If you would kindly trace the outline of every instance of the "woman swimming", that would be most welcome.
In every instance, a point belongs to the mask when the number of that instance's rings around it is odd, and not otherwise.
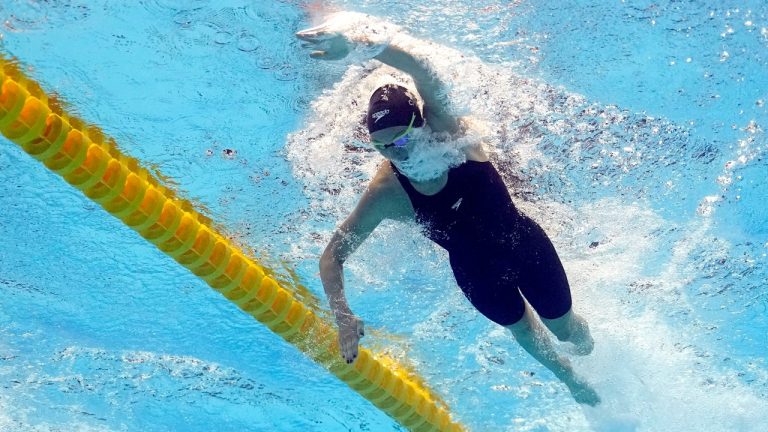
[[[340,353],[349,364],[357,357],[359,340],[364,334],[363,321],[352,313],[344,294],[343,263],[384,219],[415,221],[421,225],[426,236],[448,251],[452,269],[459,287],[478,311],[492,321],[509,329],[521,346],[565,384],[577,402],[592,405],[599,403],[599,396],[587,383],[576,376],[568,360],[555,352],[553,342],[544,329],[549,329],[559,340],[574,343],[578,354],[585,355],[592,351],[593,341],[586,321],[573,312],[570,289],[563,267],[551,242],[539,225],[516,208],[503,181],[478,142],[461,149],[462,157],[455,166],[445,165],[436,172],[422,169],[426,161],[420,156],[425,136],[434,135],[457,137],[467,133],[462,121],[451,114],[440,98],[444,91],[444,83],[431,73],[425,61],[409,53],[404,47],[390,43],[377,47],[374,59],[410,75],[423,102],[422,109],[415,93],[397,84],[382,85],[371,95],[366,118],[370,139],[374,147],[387,161],[381,164],[356,207],[335,231],[320,260],[321,279],[339,328]],[[328,24],[296,33],[313,50],[311,58],[334,60],[344,58],[359,45],[370,47],[376,45],[361,32],[340,32]]]

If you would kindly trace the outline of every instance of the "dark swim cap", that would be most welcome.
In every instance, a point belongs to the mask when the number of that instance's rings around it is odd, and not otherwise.
[[[371,97],[369,104],[367,116],[367,126],[370,133],[393,126],[409,126],[414,115],[413,127],[421,127],[424,123],[423,117],[415,97],[407,88],[394,84],[388,84],[377,89]]]

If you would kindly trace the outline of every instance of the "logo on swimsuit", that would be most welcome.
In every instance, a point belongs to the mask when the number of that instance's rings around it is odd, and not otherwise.
[[[387,115],[390,111],[389,109],[384,109],[386,110],[379,111],[372,114],[372,116],[374,119],[374,123],[378,122],[380,119]]]
[[[462,196],[458,201],[451,206],[452,210],[458,210],[458,209],[462,202],[463,198]]]

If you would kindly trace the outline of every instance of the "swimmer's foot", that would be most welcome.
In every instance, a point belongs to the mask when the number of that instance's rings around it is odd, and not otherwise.
[[[574,344],[574,353],[581,356],[586,356],[592,352],[594,348],[594,340],[590,333],[588,325],[585,320],[580,320],[575,323],[573,332],[568,341]]]
[[[577,403],[592,406],[598,405],[601,401],[601,399],[595,390],[586,382],[579,379],[574,380],[574,381],[566,383],[574,399]]]

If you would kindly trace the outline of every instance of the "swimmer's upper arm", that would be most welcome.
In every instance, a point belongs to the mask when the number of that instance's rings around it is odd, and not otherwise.
[[[376,204],[375,200],[368,191],[366,191],[357,206],[341,224],[334,233],[324,253],[324,258],[330,258],[338,262],[343,262],[364,242],[383,219],[376,209]]]
[[[391,219],[396,217],[391,201],[392,189],[386,180],[384,171],[381,168],[366,190],[355,208],[336,230],[323,254],[322,260],[331,260],[342,263],[363,243],[384,219]]]

